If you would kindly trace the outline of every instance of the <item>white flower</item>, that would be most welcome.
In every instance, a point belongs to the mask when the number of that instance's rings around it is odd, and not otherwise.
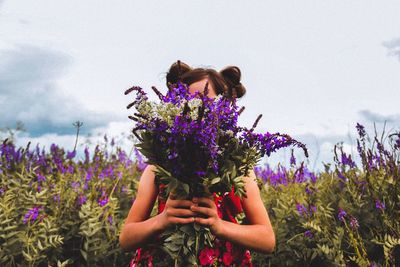
[[[224,95],[221,94],[217,95],[214,99],[214,101],[220,101],[223,96]]]
[[[191,111],[192,110],[197,110],[202,104],[202,103],[201,99],[197,98],[194,98],[188,101],[188,105]]]
[[[231,130],[227,130],[225,133],[232,137],[234,136],[234,132]]]
[[[189,114],[191,119],[193,120],[197,120],[198,116],[198,111],[196,110],[191,110]]]

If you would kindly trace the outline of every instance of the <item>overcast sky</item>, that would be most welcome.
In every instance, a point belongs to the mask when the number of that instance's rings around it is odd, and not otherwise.
[[[374,121],[380,131],[386,119],[388,129],[400,130],[400,1],[174,1],[163,1],[37,0],[33,1],[11,0],[0,0],[0,128],[13,126],[17,120],[24,122],[28,132],[18,136],[19,145],[25,145],[28,140],[48,147],[52,142],[73,149],[75,130],[71,123],[78,120],[83,121],[82,134],[118,136],[129,133],[132,125],[127,117],[129,113],[125,106],[132,101],[122,93],[135,84],[149,91],[152,84],[165,93],[165,74],[171,64],[179,59],[194,67],[211,67],[219,70],[228,65],[236,65],[242,70],[242,81],[248,92],[238,103],[247,107],[240,119],[241,124],[250,126],[259,114],[264,114],[256,131],[286,133],[309,146],[311,169],[322,169],[322,161],[331,163],[333,144],[344,140],[348,151],[354,150],[357,122],[363,123],[372,135]],[[288,150],[272,156],[267,160],[274,164],[288,161]],[[301,151],[297,148],[294,153],[301,159]],[[125,140],[121,145],[128,146]]]

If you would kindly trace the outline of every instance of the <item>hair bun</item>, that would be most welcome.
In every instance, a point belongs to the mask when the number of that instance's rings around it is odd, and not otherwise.
[[[193,69],[190,66],[183,62],[179,60],[176,61],[178,62],[174,62],[170,67],[166,75],[166,83],[168,88],[169,86],[167,85],[172,84],[176,84],[182,75],[187,72]]]
[[[242,85],[240,81],[241,79],[241,73],[240,69],[236,66],[228,66],[221,70],[220,73],[226,82],[228,86],[228,92],[227,92],[229,96],[235,98],[239,98],[243,96],[246,92],[246,88]]]

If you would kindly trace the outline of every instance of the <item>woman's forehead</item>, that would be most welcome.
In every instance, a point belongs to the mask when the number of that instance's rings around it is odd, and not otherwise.
[[[190,93],[194,93],[198,91],[203,92],[206,84],[208,80],[208,87],[209,93],[215,94],[215,91],[212,85],[211,81],[206,78],[205,78],[201,80],[193,83],[189,85],[189,89]]]

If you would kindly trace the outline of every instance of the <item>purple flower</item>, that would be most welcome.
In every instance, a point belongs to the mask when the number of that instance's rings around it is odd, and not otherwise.
[[[375,207],[378,209],[384,210],[385,208],[385,204],[378,199],[376,199],[375,203]]]
[[[56,195],[54,195],[53,198],[55,201],[60,202],[60,195],[58,194]]]
[[[305,169],[302,163],[301,166],[295,171],[294,176],[294,182],[297,183],[302,183],[306,181],[305,173]]]
[[[106,171],[104,168],[99,174],[98,176],[99,180],[105,180],[103,179],[107,176]]]
[[[343,165],[347,165],[351,168],[355,168],[356,166],[355,162],[352,160],[351,155],[349,155],[347,156],[343,151],[341,154],[341,162]]]
[[[304,232],[304,236],[308,238],[313,238],[314,235],[311,230],[308,230]]]
[[[38,173],[37,176],[37,181],[40,182],[45,182],[46,180],[45,176],[40,173]]]
[[[71,186],[76,193],[78,187],[80,186],[80,182],[78,181],[73,181],[72,183],[71,181]]]
[[[297,203],[296,206],[296,208],[300,216],[304,216],[303,215],[307,214],[307,210],[305,206],[303,204]]]
[[[286,169],[283,166],[279,165],[277,171],[275,172],[271,169],[268,163],[266,163],[264,168],[259,167],[261,166],[256,166],[254,169],[256,176],[261,178],[264,182],[268,182],[269,183],[273,186],[277,186],[282,184],[287,186],[288,182],[288,177]]]
[[[121,188],[121,192],[124,193],[125,193],[129,190],[127,190],[127,186],[123,185]]]
[[[195,173],[198,177],[202,177],[207,174],[206,173],[205,171],[196,171]]]
[[[86,177],[86,181],[90,181],[91,180],[93,175],[93,171],[91,167],[87,170]]]
[[[143,157],[142,155],[136,147],[135,146],[134,150],[136,161],[137,168],[139,171],[143,171],[147,165],[144,161]]]
[[[83,205],[87,201],[86,196],[81,194],[80,196],[79,194],[78,201],[79,205]]]
[[[67,159],[71,159],[75,157],[76,155],[76,150],[71,151],[73,152],[67,152],[67,156],[66,157]]]
[[[88,147],[85,147],[84,151],[85,157],[85,163],[88,164],[90,160],[89,154],[89,150]]]
[[[305,192],[309,195],[314,194],[317,190],[317,189],[313,187],[309,188],[311,187],[307,184],[305,190]]]
[[[75,170],[73,165],[69,165],[67,169],[67,172],[72,174],[73,172],[74,174],[74,170]]]
[[[397,138],[394,145],[394,149],[396,149],[400,150],[400,133],[398,133],[394,134],[398,137]]]
[[[340,179],[344,182],[348,182],[350,180],[344,176],[341,172],[338,172],[337,174]]]
[[[353,229],[357,229],[359,226],[358,221],[355,217],[351,216],[350,221],[350,225]]]
[[[26,224],[28,221],[33,222],[36,220],[39,214],[39,211],[43,209],[42,208],[41,206],[36,206],[32,208],[24,215],[23,223]]]
[[[310,209],[310,213],[312,214],[317,212],[317,207],[313,205],[311,205],[309,211]]]
[[[356,128],[358,132],[358,133],[362,140],[365,136],[366,134],[366,132],[364,126],[358,123],[357,122]]]
[[[113,218],[112,215],[109,215],[108,217],[108,221],[111,226],[113,222]]]
[[[308,179],[312,181],[311,182],[315,183],[317,179],[316,175],[305,166],[303,168],[302,174],[304,178],[304,179]]]
[[[178,157],[178,156],[177,152],[174,151],[172,152],[168,155],[168,159],[173,159]]]
[[[338,218],[340,221],[344,221],[344,219],[347,214],[343,209],[339,208],[338,217]]]
[[[98,200],[98,204],[102,207],[106,205],[107,204],[109,199],[108,200],[108,196],[107,196],[105,191],[103,190],[102,189],[102,194],[100,199]]]
[[[105,206],[108,202],[108,197],[103,197],[101,198],[96,202],[99,203],[100,207],[101,207]]]
[[[125,152],[126,151],[124,151],[119,148],[118,149],[117,155],[118,157],[118,161],[123,162],[125,162],[127,158],[127,156]]]

